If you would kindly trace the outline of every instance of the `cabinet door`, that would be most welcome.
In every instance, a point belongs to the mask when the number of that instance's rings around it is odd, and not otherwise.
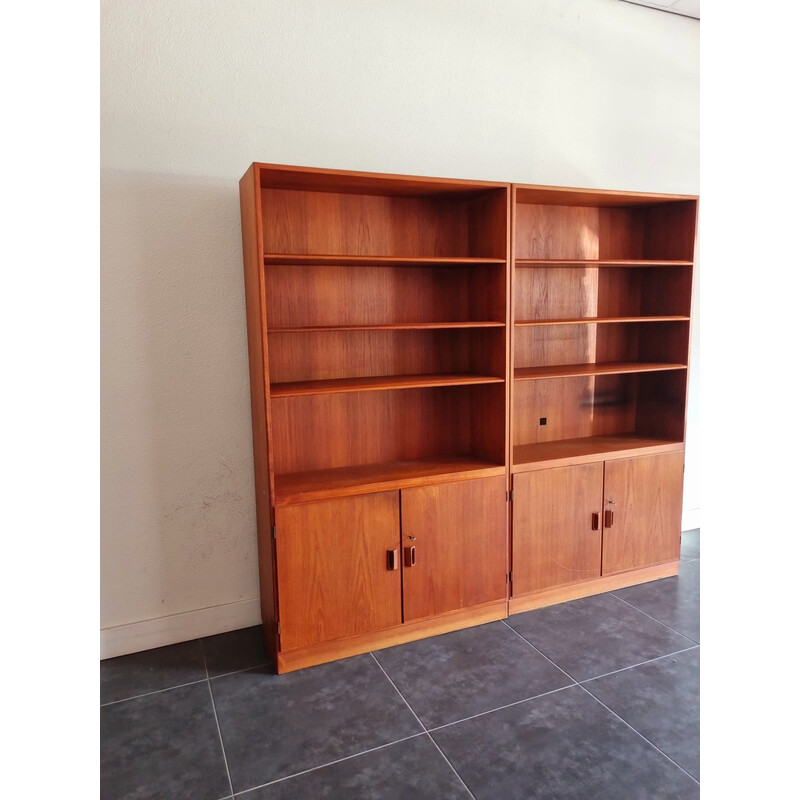
[[[681,516],[684,454],[679,452],[608,461],[605,465],[605,489],[603,547],[603,574],[607,575],[676,560],[680,557]]]
[[[288,651],[317,643],[378,630],[401,624],[401,572],[397,558],[397,568],[391,569],[387,552],[399,549],[399,493],[395,491],[276,508],[276,541],[281,651]]]
[[[600,517],[602,507],[603,463],[591,463],[583,465],[560,467],[514,475],[513,528],[512,556],[513,570],[513,592],[515,596],[599,577],[601,572],[602,535]]]
[[[506,598],[507,551],[505,477],[499,476],[462,482],[406,489],[401,490],[403,569],[403,596],[404,622]]]

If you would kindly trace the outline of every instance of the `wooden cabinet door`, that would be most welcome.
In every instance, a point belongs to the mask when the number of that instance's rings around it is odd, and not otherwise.
[[[398,556],[396,569],[390,569],[388,551],[399,550],[399,493],[395,491],[276,508],[276,543],[281,651],[287,651],[322,642],[383,629],[402,623],[401,592],[401,574]]]
[[[603,472],[602,462],[514,474],[512,563],[513,567],[513,592],[515,596],[599,577],[601,572],[602,535],[600,517],[602,508]]]
[[[603,574],[608,575],[676,560],[680,557],[681,518],[684,452],[678,452],[608,461],[605,465],[605,488],[603,546]]]
[[[462,482],[412,488],[401,490],[404,618],[406,622],[476,605],[506,598],[507,551],[505,477],[499,476]]]

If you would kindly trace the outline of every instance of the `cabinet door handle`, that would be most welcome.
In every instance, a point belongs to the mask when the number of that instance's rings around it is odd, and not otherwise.
[[[599,513],[592,513],[591,518],[591,530],[599,530]]]
[[[387,570],[397,570],[399,565],[398,560],[398,548],[391,550],[387,550]]]
[[[614,514],[613,510],[606,510],[605,512],[604,527],[609,528],[613,525]]]
[[[415,546],[411,546],[404,549],[404,567],[411,567],[415,566],[416,561],[416,557]]]

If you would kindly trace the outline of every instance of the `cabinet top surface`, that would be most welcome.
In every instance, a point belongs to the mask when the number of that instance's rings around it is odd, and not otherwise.
[[[248,169],[257,172],[259,184],[264,188],[305,190],[310,191],[341,191],[401,195],[414,195],[467,192],[479,192],[494,189],[514,189],[516,202],[534,204],[613,206],[648,205],[671,202],[698,201],[697,195],[583,188],[424,176],[345,170],[255,162]]]
[[[475,180],[470,180],[329,169],[255,162],[251,167],[257,174],[261,188],[306,190],[307,191],[355,192],[396,195],[415,195],[469,192],[481,192],[494,189],[509,190],[509,183]]]
[[[513,183],[512,186],[516,203],[526,204],[621,207],[639,205],[655,205],[665,203],[695,201],[699,199],[697,195],[692,195],[583,188]]]

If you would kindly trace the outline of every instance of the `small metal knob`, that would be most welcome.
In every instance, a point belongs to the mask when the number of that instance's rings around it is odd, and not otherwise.
[[[408,535],[408,539],[415,542],[417,537],[410,535]]]

